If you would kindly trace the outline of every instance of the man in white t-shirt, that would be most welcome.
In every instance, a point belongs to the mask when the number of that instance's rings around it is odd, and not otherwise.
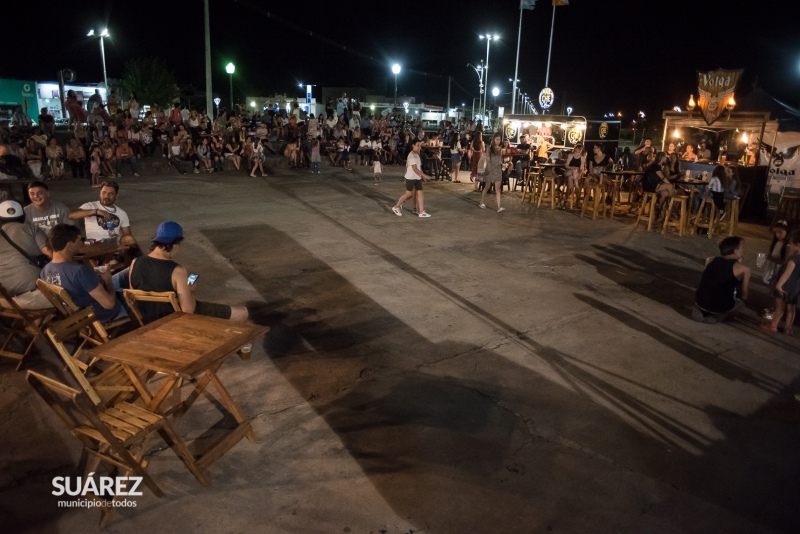
[[[416,200],[419,211],[419,217],[426,218],[431,216],[424,209],[423,193],[422,188],[422,180],[429,180],[432,178],[423,172],[420,157],[420,141],[414,138],[411,142],[411,151],[408,156],[406,162],[405,185],[406,191],[398,200],[395,206],[392,207],[392,211],[398,216],[402,216],[402,204],[416,195]]]
[[[119,186],[115,181],[108,181],[101,184],[99,201],[85,203],[77,210],[70,213],[69,218],[75,220],[82,218],[84,219],[86,235],[87,240],[118,242],[123,245],[128,245],[133,248],[138,247],[137,243],[132,234],[129,219],[127,213],[115,204],[117,198]]]

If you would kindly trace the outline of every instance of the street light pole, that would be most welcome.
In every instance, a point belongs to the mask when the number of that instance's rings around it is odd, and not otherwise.
[[[398,78],[398,74],[399,74],[401,70],[401,66],[399,64],[395,63],[392,67],[392,71],[394,75],[395,79],[394,101],[394,105],[395,109],[397,105],[397,100],[398,86],[397,82]]]
[[[486,74],[485,79],[484,86],[488,88],[488,79],[489,57],[490,47],[491,41],[499,39],[497,35],[486,34],[484,35],[480,35],[480,39],[487,39],[487,53],[485,67]],[[482,113],[485,117],[487,102],[488,92],[484,93],[483,109]]]
[[[102,64],[103,68],[104,84],[107,92],[108,90],[108,83],[104,50],[104,38],[110,36],[107,28],[102,30],[98,36],[100,40],[100,45]],[[92,37],[96,35],[94,29],[90,29],[86,36]]]
[[[232,82],[232,76],[235,71],[235,66],[232,62],[227,64],[226,71],[229,75],[230,87],[230,111],[232,114],[234,105],[233,99]]]

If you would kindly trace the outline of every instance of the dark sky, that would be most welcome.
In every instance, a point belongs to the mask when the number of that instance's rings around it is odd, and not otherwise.
[[[489,85],[509,94],[514,70],[519,19],[519,0],[398,2],[309,0],[302,2],[211,0],[211,31],[214,93],[228,93],[228,78],[223,65],[232,60],[237,66],[233,87],[238,99],[255,94],[292,93],[300,81],[324,86],[361,86],[392,96],[394,81],[390,68],[395,61],[404,67],[399,77],[399,93],[413,95],[430,104],[446,105],[448,75],[454,76],[451,105],[469,104],[478,91],[478,76],[466,65],[486,58],[486,46],[478,33],[498,33],[502,40],[491,43]],[[675,105],[684,107],[690,93],[696,93],[696,71],[720,68],[745,68],[737,95],[748,93],[754,81],[773,95],[795,106],[800,105],[800,31],[796,30],[797,16],[787,12],[794,3],[771,0],[745,3],[726,1],[571,0],[571,6],[557,7],[550,84],[556,94],[555,111],[560,112],[562,104],[573,107],[576,114],[597,115],[612,111],[631,116],[642,109],[650,116]],[[105,44],[109,78],[120,77],[126,60],[143,56],[163,56],[181,83],[204,84],[203,7],[202,0],[135,0],[127,2],[35,3],[40,16],[28,24],[5,23],[3,32],[5,45],[0,77],[54,81],[57,68],[74,68],[80,84],[103,80],[98,40],[84,37],[89,28],[108,26],[112,36]],[[534,11],[524,11],[519,72],[522,90],[535,96],[544,85],[552,9],[551,2],[539,0]]]

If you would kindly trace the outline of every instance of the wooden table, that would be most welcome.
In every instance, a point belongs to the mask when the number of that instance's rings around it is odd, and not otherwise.
[[[193,464],[187,466],[201,483],[208,484],[204,471],[246,435],[251,442],[256,439],[250,425],[216,374],[226,358],[257,337],[269,331],[268,327],[180,312],[176,312],[88,351],[90,358],[94,357],[121,364],[149,409],[164,414],[182,414],[206,388],[209,383],[213,384],[221,401],[239,424]],[[165,410],[160,410],[161,405],[181,379],[196,379],[195,388],[186,400]],[[143,378],[147,374],[154,372],[166,375],[163,383],[155,394],[150,393]]]
[[[121,245],[115,242],[96,242],[92,243],[84,243],[79,247],[78,251],[75,255],[75,259],[81,261],[90,260],[94,260],[101,264],[110,256],[121,253],[128,249],[128,245]]]
[[[690,189],[688,209],[690,214],[694,212],[694,200],[695,192],[703,190],[708,186],[709,182],[701,180],[691,179],[680,179],[673,182],[677,185],[681,185]]]

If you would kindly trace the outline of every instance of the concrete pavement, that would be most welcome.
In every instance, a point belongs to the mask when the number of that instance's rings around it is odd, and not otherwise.
[[[260,441],[242,441],[209,470],[212,487],[201,487],[159,439],[151,440],[150,471],[167,495],[159,499],[146,490],[134,509],[121,509],[107,532],[440,532],[797,532],[800,520],[794,488],[800,472],[797,450],[800,407],[792,397],[799,389],[798,339],[760,334],[753,312],[728,325],[702,325],[689,320],[689,309],[705,256],[716,253],[716,240],[645,233],[619,221],[580,219],[572,213],[521,204],[517,194],[504,193],[505,213],[479,209],[471,184],[426,183],[425,204],[432,218],[396,217],[389,209],[402,192],[401,167],[388,166],[377,188],[365,166],[349,172],[324,166],[321,176],[278,167],[275,176],[253,179],[241,174],[162,175],[120,179],[119,205],[129,212],[135,237],[147,243],[159,222],[171,218],[183,224],[187,238],[178,261],[200,275],[198,295],[205,300],[259,305],[254,321],[270,325],[272,331],[255,345],[251,362],[229,359],[219,375],[252,422]],[[50,494],[53,475],[75,475],[78,445],[8,363],[0,362],[0,402],[6,415],[0,425],[0,530],[14,532],[95,531],[99,511],[58,508]],[[214,403],[202,398],[176,425],[199,449],[232,421]],[[73,207],[98,195],[82,182],[68,180],[52,184],[53,197]],[[747,261],[753,268],[756,252],[767,250],[767,229],[745,226]],[[62,371],[44,346],[31,366],[56,375]],[[752,306],[769,303],[764,284],[754,283]]]

